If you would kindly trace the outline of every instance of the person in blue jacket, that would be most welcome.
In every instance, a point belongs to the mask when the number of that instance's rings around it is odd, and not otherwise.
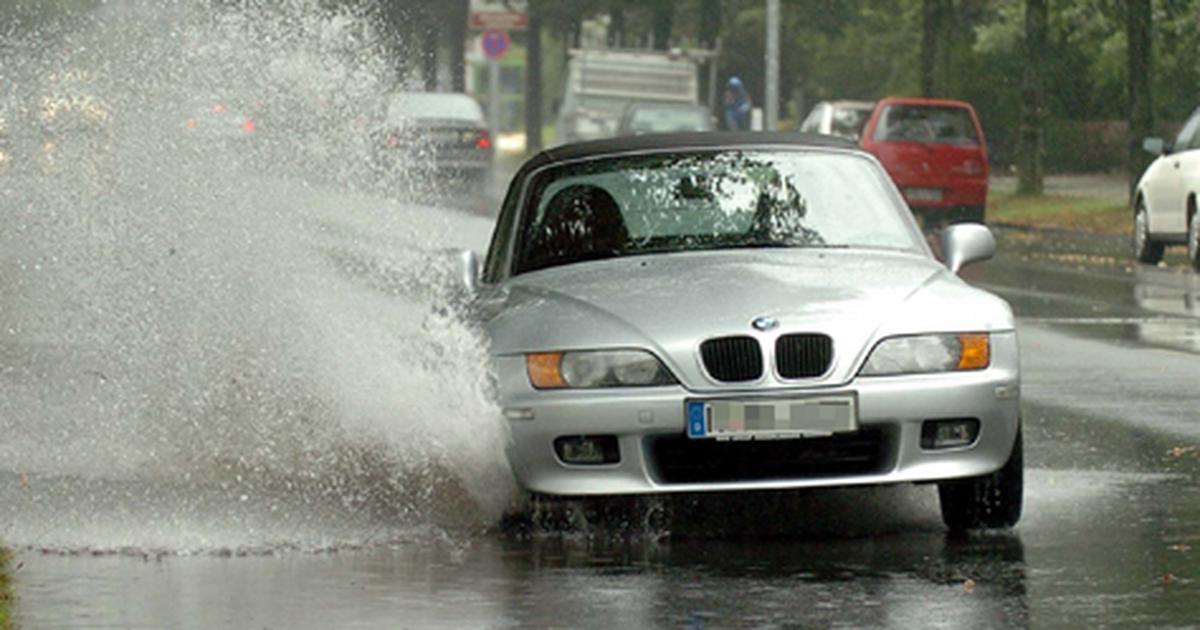
[[[752,105],[750,98],[740,78],[734,76],[729,79],[724,97],[724,124],[728,131],[749,130]]]

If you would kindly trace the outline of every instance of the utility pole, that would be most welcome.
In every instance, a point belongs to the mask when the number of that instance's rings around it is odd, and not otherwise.
[[[767,0],[766,11],[766,53],[765,57],[766,79],[764,111],[765,117],[765,129],[770,132],[778,129],[779,78],[779,44],[780,0]]]
[[[532,154],[541,150],[543,141],[542,134],[543,119],[542,114],[542,61],[541,32],[543,5],[539,2],[531,2],[529,8],[525,82],[525,128],[527,153]]]

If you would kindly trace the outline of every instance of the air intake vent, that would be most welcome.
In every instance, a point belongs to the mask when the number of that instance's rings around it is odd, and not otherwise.
[[[701,354],[706,370],[714,379],[724,382],[741,382],[757,380],[763,375],[762,352],[758,341],[748,336],[733,336],[707,340],[701,344]]]
[[[833,354],[832,338],[823,334],[790,334],[778,337],[775,351],[778,371],[781,377],[788,379],[811,378],[823,375],[829,368]]]

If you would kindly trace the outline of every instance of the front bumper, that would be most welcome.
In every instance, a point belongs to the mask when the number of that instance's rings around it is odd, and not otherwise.
[[[518,481],[530,491],[555,495],[590,495],[778,489],[938,481],[987,474],[1000,469],[1009,457],[1019,425],[1019,385],[1015,333],[993,333],[992,366],[982,371],[893,377],[860,377],[843,386],[816,388],[783,387],[732,392],[694,392],[680,386],[616,390],[537,391],[528,384],[522,357],[497,358],[503,407],[515,416],[532,414],[532,419],[509,419],[508,457]],[[798,467],[776,466],[772,472],[747,476],[735,473],[744,463],[731,467],[734,473],[698,481],[673,473],[663,454],[671,450],[678,461],[680,448],[704,458],[721,457],[722,445],[745,450],[745,442],[696,443],[685,438],[685,400],[769,395],[783,397],[852,393],[858,397],[859,433],[839,437],[871,436],[877,452],[870,462],[849,468],[837,461]],[[621,455],[620,463],[604,465],[568,465],[559,460],[552,445],[557,437],[580,435],[616,435]],[[920,442],[923,421],[974,417],[980,424],[978,439],[970,446],[943,450],[924,450]],[[823,437],[762,443],[768,456],[786,459],[793,448],[798,460],[816,452],[837,453],[841,447],[820,442]]]

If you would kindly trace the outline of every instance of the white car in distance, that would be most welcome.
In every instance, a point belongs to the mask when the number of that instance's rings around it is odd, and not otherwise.
[[[1137,184],[1133,198],[1134,221],[1133,230],[1133,253],[1139,262],[1155,264],[1162,260],[1166,245],[1186,244],[1188,257],[1193,267],[1200,270],[1200,220],[1197,216],[1197,197],[1200,192],[1200,107],[1193,112],[1171,144],[1166,144],[1162,138],[1146,138],[1142,144],[1145,150],[1158,156],[1145,171]]]

